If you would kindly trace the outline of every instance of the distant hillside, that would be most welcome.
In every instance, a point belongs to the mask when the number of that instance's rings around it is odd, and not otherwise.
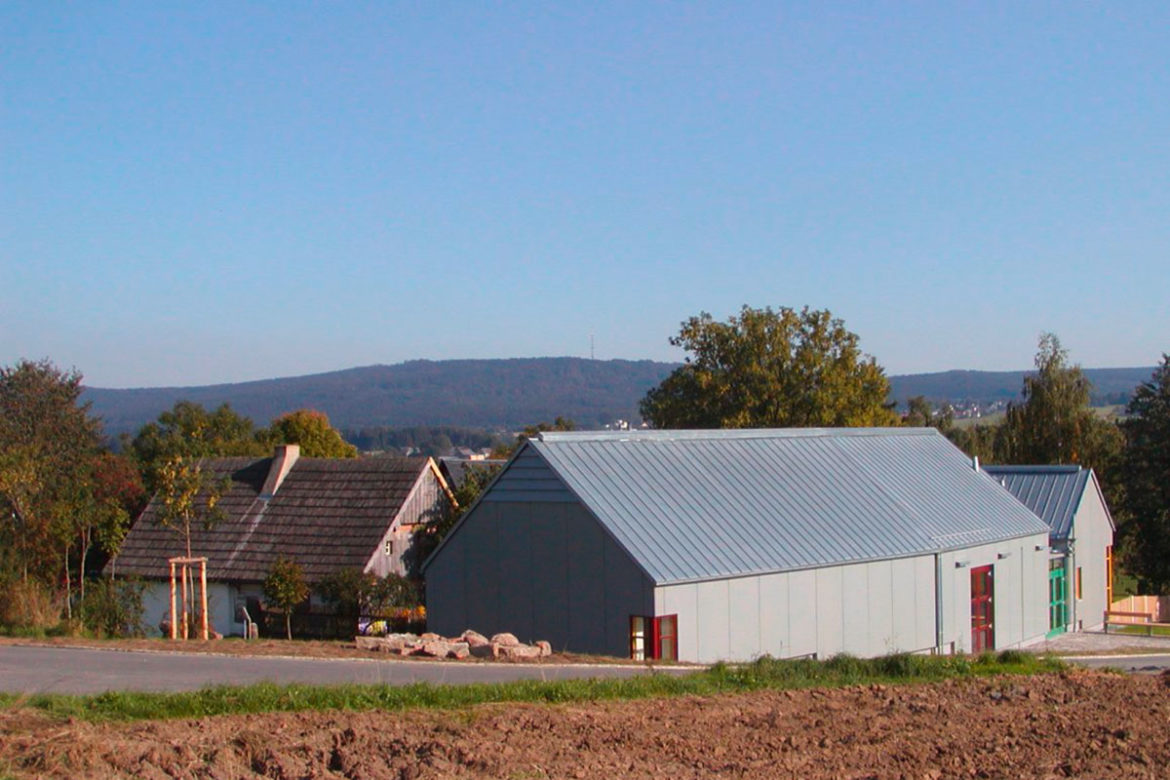
[[[84,397],[104,420],[107,433],[133,432],[181,400],[191,400],[210,408],[226,402],[261,426],[286,411],[307,407],[327,413],[335,427],[352,430],[369,427],[448,426],[512,430],[560,416],[569,417],[583,427],[597,427],[618,419],[638,420],[638,401],[678,365],[651,361],[602,361],[573,358],[530,358],[502,360],[415,361],[393,365],[378,365],[321,374],[234,384],[180,388],[120,389],[87,388]],[[892,397],[900,403],[913,396],[922,395],[932,400],[989,402],[1018,398],[1025,372],[950,371],[891,377]],[[1154,372],[1151,368],[1085,369],[1096,388],[1095,401],[1117,403]]]
[[[210,408],[226,402],[261,426],[286,411],[307,407],[326,412],[335,427],[353,429],[376,426],[440,425],[512,429],[565,416],[585,427],[595,427],[620,419],[638,419],[637,402],[675,367],[671,364],[648,361],[603,361],[572,358],[534,358],[497,360],[414,361],[393,365],[379,365],[306,376],[197,387],[130,389],[87,388],[83,398],[93,403],[94,412],[103,418],[107,433],[133,432],[181,400],[190,400]]]
[[[921,395],[932,401],[968,401],[979,402],[1010,401],[1020,397],[1024,376],[1031,372],[1017,371],[994,372],[990,371],[951,370],[945,372],[890,376],[892,397],[902,404],[908,398]],[[1133,368],[1083,369],[1093,385],[1093,404],[1124,403],[1137,385],[1150,379],[1154,367]]]

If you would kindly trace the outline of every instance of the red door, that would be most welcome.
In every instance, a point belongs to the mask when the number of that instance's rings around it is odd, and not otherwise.
[[[992,565],[971,569],[971,607],[972,651],[978,653],[994,649],[994,628],[993,623],[994,611],[993,596],[994,590]]]

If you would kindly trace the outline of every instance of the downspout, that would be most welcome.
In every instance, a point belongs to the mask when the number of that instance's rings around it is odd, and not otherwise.
[[[936,552],[934,556],[935,560],[935,620],[936,624],[935,651],[935,655],[942,655],[944,639],[943,626],[942,581],[942,576],[941,553]]]

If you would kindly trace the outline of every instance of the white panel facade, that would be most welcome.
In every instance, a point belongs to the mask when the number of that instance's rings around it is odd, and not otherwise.
[[[867,657],[902,651],[925,651],[934,646],[934,556],[920,557],[661,587],[655,590],[655,614],[678,614],[679,654],[682,660],[708,663],[720,660],[746,661],[764,654],[782,658],[815,655],[824,658],[844,652]]]
[[[1100,628],[1103,623],[1104,613],[1109,607],[1107,600],[1107,579],[1106,550],[1113,545],[1113,531],[1106,509],[1094,484],[1090,481],[1086,488],[1075,516],[1072,533],[1073,539],[1073,562],[1068,575],[1070,598],[1075,610],[1070,617],[1073,627],[1079,630]],[[1076,568],[1081,570],[1081,593],[1079,599],[1075,598]]]
[[[994,588],[994,647],[998,650],[1042,640],[1048,629],[1047,534],[1038,535],[950,552],[941,555],[943,586],[943,645],[947,652],[970,652],[972,647],[970,589],[971,569],[992,565]]]

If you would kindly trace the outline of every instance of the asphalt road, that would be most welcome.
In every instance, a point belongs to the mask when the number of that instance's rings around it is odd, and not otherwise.
[[[527,679],[548,680],[590,677],[627,677],[648,673],[644,667],[615,665],[576,665],[462,664],[400,660],[316,659],[132,651],[11,645],[0,647],[0,691],[12,693],[48,693],[91,694],[109,690],[182,691],[220,684],[243,685],[259,682],[325,684],[360,683],[402,685],[418,682],[457,684],[503,682]],[[1086,656],[1066,659],[1091,668],[1113,667],[1129,673],[1155,674],[1170,669],[1170,654]]]
[[[612,665],[574,665],[464,664],[399,660],[315,659],[128,651],[12,645],[0,647],[0,691],[14,693],[52,693],[85,694],[116,690],[157,691],[186,691],[219,684],[244,685],[258,682],[330,684],[357,683],[403,685],[418,682],[458,684],[504,682],[528,679],[547,680],[593,677],[628,677],[648,673],[644,667]]]
[[[1139,654],[1135,655],[1106,655],[1071,657],[1065,657],[1065,660],[1092,668],[1115,668],[1127,673],[1142,674],[1157,674],[1170,669],[1170,654]]]

